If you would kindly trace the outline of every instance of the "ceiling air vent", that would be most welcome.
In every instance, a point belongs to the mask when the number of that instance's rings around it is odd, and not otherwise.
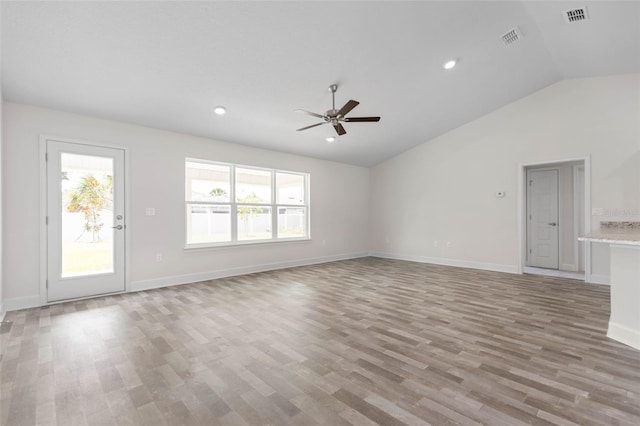
[[[572,23],[584,21],[589,19],[586,7],[577,8],[565,11],[563,13],[565,21],[568,23]]]
[[[523,37],[517,27],[513,28],[513,29],[501,36],[501,39],[505,45],[506,46],[510,45],[518,41]]]

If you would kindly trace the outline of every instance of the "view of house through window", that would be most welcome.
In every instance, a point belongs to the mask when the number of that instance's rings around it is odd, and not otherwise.
[[[186,240],[187,246],[210,246],[250,242],[273,241],[291,239],[305,239],[309,237],[308,218],[309,195],[308,190],[308,174],[211,162],[203,160],[187,159],[185,163]]]

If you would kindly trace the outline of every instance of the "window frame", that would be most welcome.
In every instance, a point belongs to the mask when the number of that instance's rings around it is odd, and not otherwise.
[[[261,244],[267,244],[311,240],[310,217],[310,173],[222,162],[189,157],[185,157],[184,164],[184,215],[184,249],[187,250]],[[187,162],[229,167],[230,189],[229,202],[209,201],[190,201],[186,192],[187,182]],[[231,218],[230,241],[195,243],[189,243],[189,223],[188,218],[190,206],[229,206]],[[243,203],[237,201],[236,192],[236,172],[237,168],[270,172],[270,192],[271,198],[270,203]],[[238,206],[255,207],[265,207],[271,209],[271,238],[238,240]],[[278,204],[276,181],[276,173],[281,173],[302,176],[304,180],[304,195],[303,204]],[[300,237],[278,237],[278,216],[280,208],[301,208],[305,210],[305,235]]]

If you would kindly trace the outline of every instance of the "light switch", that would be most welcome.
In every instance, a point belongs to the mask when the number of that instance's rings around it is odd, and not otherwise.
[[[146,216],[155,216],[155,208],[146,208],[145,212]]]

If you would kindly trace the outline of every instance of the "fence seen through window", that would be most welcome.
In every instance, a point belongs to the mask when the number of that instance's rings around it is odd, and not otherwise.
[[[277,170],[191,159],[185,159],[185,168],[186,246],[191,247],[212,246],[309,238],[309,174],[303,173]]]

